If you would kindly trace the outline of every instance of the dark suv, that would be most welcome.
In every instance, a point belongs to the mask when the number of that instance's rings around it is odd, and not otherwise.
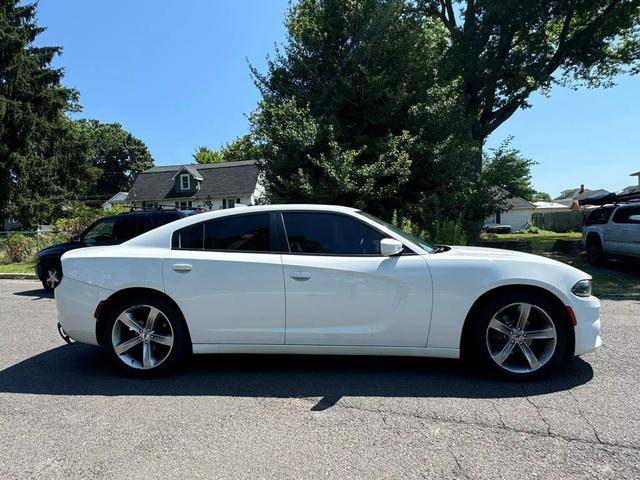
[[[101,218],[90,225],[78,236],[74,237],[71,242],[51,246],[41,250],[37,253],[35,270],[38,277],[47,291],[53,291],[62,279],[62,271],[60,259],[65,252],[78,248],[119,244],[157,227],[196,213],[192,210],[181,211],[177,210],[164,210],[160,209],[153,211],[134,211]]]

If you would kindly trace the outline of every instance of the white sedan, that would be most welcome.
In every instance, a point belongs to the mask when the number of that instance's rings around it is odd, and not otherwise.
[[[554,260],[518,252],[474,247],[434,246],[362,211],[347,207],[312,205],[274,205],[209,212],[175,221],[117,246],[85,248],[66,252],[62,258],[63,280],[55,291],[59,320],[65,331],[77,341],[105,347],[119,366],[143,376],[172,370],[190,353],[227,353],[385,355],[470,358],[487,371],[513,377],[536,376],[562,367],[564,361],[600,347],[599,300],[591,295],[591,278],[586,273]]]

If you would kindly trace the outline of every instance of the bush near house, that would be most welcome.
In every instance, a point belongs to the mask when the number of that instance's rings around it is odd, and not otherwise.
[[[4,242],[5,257],[6,257],[9,263],[17,263],[26,261],[31,257],[34,246],[34,241],[27,236],[19,233],[15,233],[9,235]]]

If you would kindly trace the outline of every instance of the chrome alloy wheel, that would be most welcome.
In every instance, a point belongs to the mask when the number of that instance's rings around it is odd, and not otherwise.
[[[111,339],[113,348],[119,359],[127,365],[135,369],[146,370],[156,367],[165,361],[171,352],[174,344],[174,336],[173,329],[166,315],[158,309],[149,305],[135,305],[124,310],[116,319],[113,325]]]
[[[60,279],[58,271],[55,267],[52,267],[47,270],[47,276],[45,280],[46,285],[51,289],[55,289],[60,282]]]
[[[504,369],[512,373],[523,374],[534,372],[544,366],[552,357],[555,351],[557,342],[557,333],[555,325],[548,314],[540,307],[527,303],[513,303],[502,308],[494,315],[488,325],[486,333],[486,344],[489,352],[494,362]]]

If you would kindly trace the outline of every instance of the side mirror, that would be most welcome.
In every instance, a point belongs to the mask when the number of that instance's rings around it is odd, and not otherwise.
[[[629,215],[628,219],[633,222],[637,222],[640,223],[640,214]]]
[[[383,238],[380,243],[380,251],[383,256],[390,256],[397,255],[401,253],[403,249],[403,245],[400,241],[390,238]]]
[[[80,235],[76,234],[71,237],[71,241],[75,242],[79,242],[80,240]]]

